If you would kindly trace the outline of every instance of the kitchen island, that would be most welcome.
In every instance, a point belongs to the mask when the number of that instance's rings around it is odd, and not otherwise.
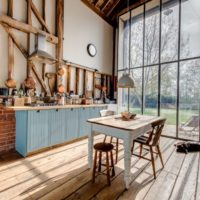
[[[15,110],[16,122],[16,151],[20,153],[22,156],[26,156],[48,148],[67,143],[80,138],[87,136],[90,130],[90,125],[86,122],[89,118],[100,117],[100,110],[106,109],[108,105],[102,104],[93,104],[91,105],[76,105],[54,106],[41,106],[33,107],[29,106],[17,107],[9,107],[9,109]]]

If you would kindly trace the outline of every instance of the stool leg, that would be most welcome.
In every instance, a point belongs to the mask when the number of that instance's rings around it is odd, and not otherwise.
[[[112,172],[112,176],[115,176],[115,171],[114,166],[113,155],[112,151],[110,151],[111,161]]]
[[[109,187],[111,185],[110,182],[110,177],[109,164],[109,159],[108,152],[106,152],[106,162],[107,176],[107,180]]]
[[[116,153],[115,164],[117,164],[118,160],[118,149],[119,139],[117,137],[116,142]]]
[[[110,138],[110,143],[112,143],[113,137]]]
[[[92,181],[94,184],[95,180],[96,166],[97,160],[97,151],[95,149],[95,155],[94,159],[93,172]]]
[[[107,136],[105,134],[103,143],[107,142],[106,141]]]
[[[102,152],[100,150],[99,154],[99,158],[98,171],[101,172],[101,168],[102,160]]]

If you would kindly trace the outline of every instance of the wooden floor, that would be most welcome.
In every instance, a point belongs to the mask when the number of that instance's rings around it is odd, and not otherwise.
[[[148,161],[140,160],[136,157],[132,157],[132,180],[130,190],[125,190],[123,178],[124,163],[123,154],[123,146],[120,144],[119,161],[115,168],[116,170],[116,175],[113,179],[110,187],[106,185],[106,177],[103,175],[97,176],[95,185],[91,183],[91,172],[87,166],[87,139],[42,153],[26,158],[21,158],[15,154],[5,155],[0,158],[0,200],[19,199],[38,199],[57,200],[62,199],[69,200],[86,199],[99,200],[110,200],[115,199],[126,200],[131,199],[144,200],[165,200],[170,199],[177,200],[181,199],[188,200],[200,200],[200,153],[182,154],[176,153],[174,145],[177,141],[166,138],[161,138],[161,147],[165,164],[165,168],[160,171],[161,165],[159,159],[156,159],[157,179],[153,180],[152,169]],[[99,135],[95,137],[95,142],[102,141],[103,135]]]

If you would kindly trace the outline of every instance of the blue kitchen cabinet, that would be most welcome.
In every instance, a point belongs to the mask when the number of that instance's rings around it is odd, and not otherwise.
[[[26,111],[28,112],[27,119],[27,152],[29,152],[44,148],[49,146],[49,140],[48,125],[49,127],[48,120],[48,115],[49,111],[47,110],[35,110],[33,111]]]
[[[87,136],[89,132],[90,130],[91,132],[91,128],[90,123],[87,123],[87,121],[89,118],[93,118],[91,116],[91,112],[92,108],[88,107],[85,108],[85,107],[81,108],[80,107],[79,120],[80,120],[79,125],[80,129],[79,130],[79,137]]]
[[[26,156],[27,152],[27,133],[28,127],[27,129],[28,124],[27,122],[28,116],[27,118],[28,114],[28,111],[16,111],[15,116],[16,114],[16,136],[15,147],[16,149],[21,155]]]
[[[65,130],[66,128],[65,136],[65,140],[68,141],[75,139],[79,138],[78,137],[79,129],[79,110],[81,109],[77,108],[71,108],[69,109],[65,109],[65,117],[66,115],[65,121],[66,119],[65,124]]]
[[[100,116],[98,107],[91,107],[90,112],[90,118],[95,118]]]
[[[66,117],[66,113],[64,109],[54,109],[47,111],[49,112],[48,114],[49,132],[49,145],[51,146],[65,142],[65,136],[67,133],[67,129],[66,131],[65,125],[67,121]]]
[[[84,107],[80,108],[70,108],[62,109],[32,110],[16,111],[16,149],[21,155],[26,156],[30,153],[44,148],[49,147],[86,136],[91,130],[91,124],[86,122],[88,119],[100,116],[100,110],[107,108],[105,107]]]

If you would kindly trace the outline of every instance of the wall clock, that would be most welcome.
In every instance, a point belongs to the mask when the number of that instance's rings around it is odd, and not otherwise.
[[[88,44],[87,49],[88,54],[92,57],[93,57],[97,54],[97,50],[95,45],[93,44]]]

